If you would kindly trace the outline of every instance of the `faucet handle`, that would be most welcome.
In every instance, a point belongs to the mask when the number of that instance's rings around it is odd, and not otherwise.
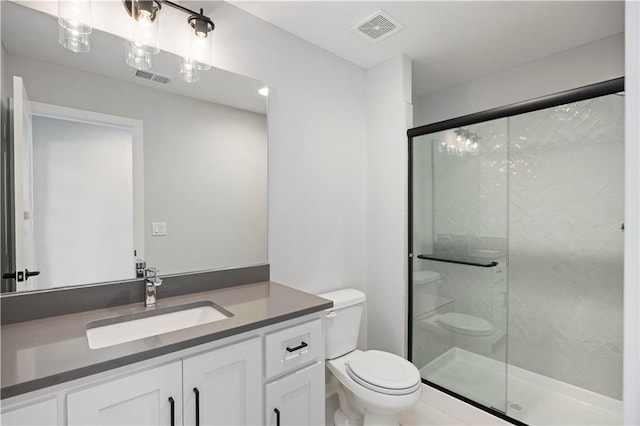
[[[155,267],[148,267],[144,269],[146,278],[154,278],[158,275],[156,274],[160,271]]]
[[[149,268],[145,268],[145,276],[147,284],[147,285],[151,285],[152,284],[156,286],[160,286],[162,283],[162,279],[158,278],[157,275],[159,271],[156,267],[147,267]]]

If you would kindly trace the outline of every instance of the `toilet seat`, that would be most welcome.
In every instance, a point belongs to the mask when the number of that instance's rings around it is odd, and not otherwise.
[[[396,355],[382,351],[370,350],[371,351],[361,352],[351,358],[346,364],[347,375],[360,385],[370,390],[387,395],[406,395],[417,391],[421,386],[421,378],[418,369],[408,361]]]
[[[493,325],[489,322],[481,318],[471,315],[452,312],[445,313],[435,316],[435,320],[439,325],[452,331],[462,332],[467,334],[482,335],[487,335],[493,333]]]

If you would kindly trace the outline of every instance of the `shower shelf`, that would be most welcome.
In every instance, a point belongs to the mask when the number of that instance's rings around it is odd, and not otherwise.
[[[421,254],[417,256],[420,259],[428,260],[451,263],[459,264],[482,267],[494,267],[498,265],[498,262],[493,260],[488,260],[480,258],[462,257],[454,258],[445,256],[429,254]]]

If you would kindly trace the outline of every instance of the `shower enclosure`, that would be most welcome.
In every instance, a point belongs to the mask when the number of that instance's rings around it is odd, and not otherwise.
[[[624,191],[624,79],[617,79],[531,101],[412,129],[409,133],[409,295],[409,351],[411,360],[419,369],[425,383],[518,424],[621,424]]]

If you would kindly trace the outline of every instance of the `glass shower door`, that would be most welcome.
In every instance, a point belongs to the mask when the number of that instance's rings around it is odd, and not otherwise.
[[[412,362],[420,369],[422,378],[430,383],[504,413],[506,409],[506,335],[508,164],[508,119],[498,119],[414,137],[411,141],[412,178],[411,199],[411,245],[412,343],[411,352]]]
[[[623,342],[624,177],[624,98],[621,92],[509,117],[510,157],[509,249],[510,257],[509,304],[508,415],[528,424],[622,424]]]

